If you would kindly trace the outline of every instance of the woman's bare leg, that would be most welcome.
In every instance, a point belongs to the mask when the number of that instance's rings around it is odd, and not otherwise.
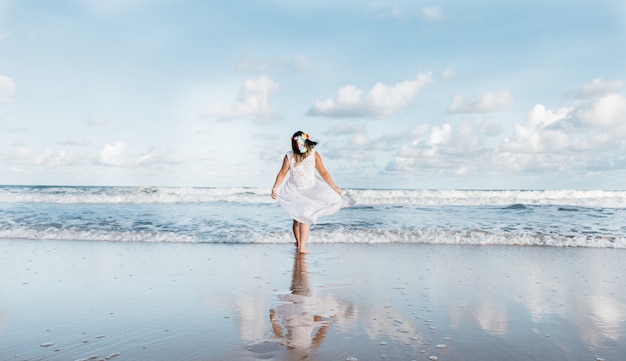
[[[308,239],[310,229],[310,225],[299,222],[295,220],[293,222],[293,230],[294,236],[296,240],[296,246],[299,253],[308,253],[305,248],[305,245]]]
[[[300,222],[299,222],[294,219],[293,222],[293,232],[296,242],[296,246],[299,250],[300,246],[300,233],[299,228]]]
[[[304,254],[309,252],[304,248],[308,239],[310,229],[310,225],[308,224],[300,223],[299,230],[300,232],[298,252]]]

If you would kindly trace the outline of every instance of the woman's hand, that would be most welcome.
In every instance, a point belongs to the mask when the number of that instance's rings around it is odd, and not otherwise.
[[[277,194],[275,189],[272,189],[271,193],[271,197],[272,199],[276,199],[278,198],[278,194]]]
[[[332,188],[337,192],[337,193],[341,195],[342,193],[342,189],[336,186]]]

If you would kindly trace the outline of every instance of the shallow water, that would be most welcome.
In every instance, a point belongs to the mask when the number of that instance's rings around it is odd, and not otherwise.
[[[313,360],[350,359],[429,360],[505,359],[512,360],[617,360],[626,352],[626,300],[624,250],[579,248],[395,244],[313,244],[308,255],[296,258],[291,245],[242,245],[0,240],[0,272],[8,276],[0,278],[0,354],[5,359],[45,360],[103,358],[110,356],[115,360],[149,359],[153,360],[192,359],[215,360],[292,360],[306,356]]]
[[[615,248],[626,248],[626,192],[586,191],[471,191],[349,190],[349,194],[357,199],[357,205],[321,219],[319,224],[312,227],[311,243],[405,243],[556,246]],[[29,239],[95,241],[250,244],[292,243],[291,221],[276,202],[271,200],[266,190],[246,188],[156,188],[108,187],[8,187],[0,187],[0,239]]]

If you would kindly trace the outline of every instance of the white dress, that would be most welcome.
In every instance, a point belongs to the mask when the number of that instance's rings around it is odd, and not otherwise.
[[[280,191],[278,198],[280,204],[293,219],[305,224],[315,224],[318,217],[332,214],[343,208],[354,205],[355,201],[353,199],[340,195],[315,172],[315,150],[311,150],[310,154],[299,164],[295,166],[295,159],[292,155],[291,151],[286,154],[290,162],[290,173],[287,181]]]

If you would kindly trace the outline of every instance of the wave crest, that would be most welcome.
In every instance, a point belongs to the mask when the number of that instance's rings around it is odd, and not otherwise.
[[[319,229],[311,234],[310,243],[331,244],[335,243],[344,244],[436,244],[459,245],[490,245],[568,247],[611,248],[626,249],[626,238],[601,235],[552,235],[509,233],[492,233],[479,230],[454,230],[432,229],[406,230],[340,229]],[[84,231],[50,228],[41,230],[18,228],[0,230],[0,239],[28,239],[51,240],[90,241],[123,242],[171,243],[211,243],[234,244],[293,244],[292,235],[287,231],[265,232],[261,233],[241,230],[209,236],[183,234],[171,232],[125,231]]]
[[[398,205],[403,206],[439,206],[443,205],[464,206],[505,206],[520,207],[530,205],[553,205],[587,207],[626,208],[626,191],[582,190],[390,190],[368,189],[348,189],[345,194],[356,199],[360,206]],[[0,202],[15,203],[67,203],[102,204],[195,203],[228,202],[265,204],[274,202],[270,197],[268,189],[239,187],[227,188],[177,187],[88,187],[2,186],[0,190]]]

